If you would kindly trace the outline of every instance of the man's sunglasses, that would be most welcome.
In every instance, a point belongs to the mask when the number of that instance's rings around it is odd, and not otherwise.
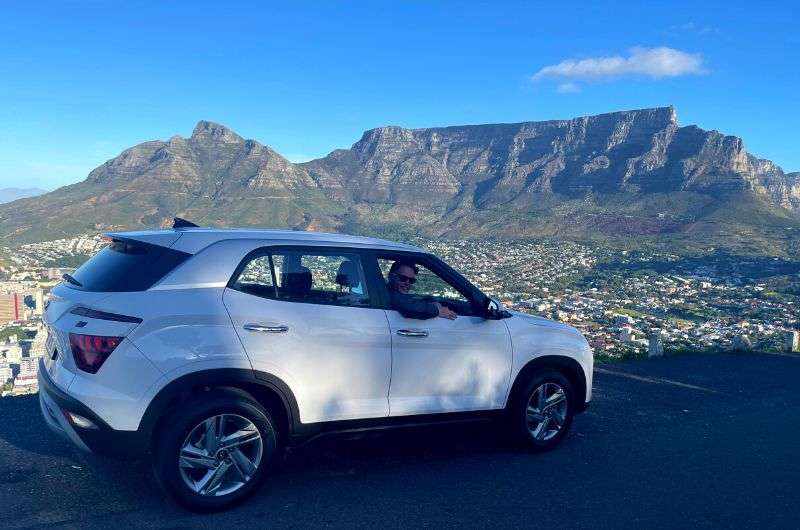
[[[408,283],[412,285],[416,282],[416,278],[397,273],[393,273],[397,280],[401,282]]]

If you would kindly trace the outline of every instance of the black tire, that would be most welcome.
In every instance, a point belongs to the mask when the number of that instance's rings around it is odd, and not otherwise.
[[[508,411],[508,427],[513,440],[517,445],[523,449],[536,452],[543,452],[555,448],[567,435],[571,426],[575,409],[574,389],[569,379],[560,372],[552,369],[542,369],[532,374],[526,383],[522,385],[514,397]],[[538,439],[531,431],[528,421],[528,405],[535,391],[547,383],[558,385],[563,391],[565,397],[566,409],[563,419],[560,423],[560,429],[553,436],[546,439]],[[546,434],[550,432],[552,429],[545,429]],[[551,391],[556,387],[548,386]]]
[[[256,490],[265,477],[270,466],[278,451],[277,443],[278,437],[274,421],[269,413],[249,393],[233,388],[217,388],[192,395],[178,407],[162,422],[160,430],[154,434],[153,449],[153,470],[160,485],[178,503],[194,511],[208,512],[226,509],[242,501]],[[262,448],[260,460],[252,477],[236,490],[224,495],[214,496],[202,495],[194,490],[184,481],[179,464],[181,448],[189,435],[202,421],[220,414],[236,415],[250,421],[256,428],[261,436]]]

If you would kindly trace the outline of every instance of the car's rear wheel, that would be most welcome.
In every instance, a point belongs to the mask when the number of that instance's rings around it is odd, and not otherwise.
[[[567,434],[571,426],[574,413],[574,396],[572,384],[562,373],[555,370],[546,369],[536,372],[521,389],[509,410],[512,434],[523,447],[535,451],[547,451],[558,445]]]
[[[233,389],[217,389],[194,396],[164,421],[162,431],[156,434],[153,467],[159,481],[166,491],[181,504],[195,510],[211,511],[224,509],[242,500],[254,491],[263,479],[277,449],[277,435],[271,415],[246,393]]]

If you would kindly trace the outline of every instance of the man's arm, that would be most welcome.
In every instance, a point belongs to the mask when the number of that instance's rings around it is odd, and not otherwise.
[[[408,296],[396,292],[390,291],[390,297],[392,309],[394,309],[401,313],[405,318],[422,319],[429,319],[439,316],[439,306],[434,302],[428,302],[415,300]]]

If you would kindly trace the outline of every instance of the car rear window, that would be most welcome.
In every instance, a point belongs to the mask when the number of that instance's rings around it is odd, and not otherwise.
[[[123,292],[142,291],[149,288],[192,255],[186,253],[160,246],[129,240],[113,240],[111,244],[99,252],[74,272],[72,276],[81,286],[70,282],[65,284],[69,287],[89,292]]]

